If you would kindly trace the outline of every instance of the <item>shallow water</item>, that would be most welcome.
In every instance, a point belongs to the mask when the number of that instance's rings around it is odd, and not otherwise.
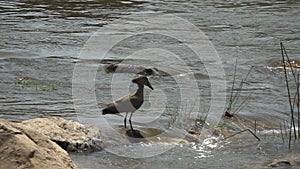
[[[145,87],[145,102],[142,108],[133,116],[134,126],[138,128],[146,127],[167,130],[173,124],[169,114],[180,112],[192,112],[176,122],[177,126],[187,129],[192,125],[196,117],[209,110],[212,94],[212,84],[217,83],[220,79],[211,75],[208,68],[217,65],[215,60],[207,57],[201,60],[184,45],[203,45],[205,41],[198,43],[198,39],[193,39],[196,31],[189,27],[189,23],[204,32],[216,50],[223,64],[227,81],[227,97],[229,97],[234,73],[235,58],[238,57],[237,75],[236,79],[237,83],[245,76],[252,65],[253,68],[241,94],[240,104],[251,92],[251,97],[239,114],[266,120],[275,125],[288,118],[289,110],[283,71],[280,64],[281,56],[279,42],[283,41],[289,55],[294,60],[299,60],[300,3],[296,1],[234,1],[154,1],[83,1],[47,1],[43,2],[23,1],[0,1],[1,28],[0,55],[0,117],[11,120],[21,120],[39,117],[60,116],[100,127],[111,126],[116,129],[123,124],[123,117],[106,115],[103,119],[99,114],[102,107],[107,103],[134,90],[135,86],[129,83],[134,74],[125,73],[108,74],[103,70],[103,66],[110,63],[120,63],[128,65],[142,65],[146,67],[153,67],[166,72],[171,76],[151,76],[150,81],[155,90],[151,91]],[[125,164],[129,168],[161,168],[167,166],[171,168],[180,168],[235,167],[244,164],[267,160],[277,154],[272,151],[267,155],[262,155],[254,146],[250,146],[251,151],[244,147],[235,152],[235,147],[224,149],[220,148],[223,143],[216,148],[202,147],[212,152],[203,151],[206,158],[199,157],[199,151],[191,145],[178,145],[163,154],[144,159],[133,159],[117,156],[106,151],[91,154],[86,156],[74,155],[78,165],[84,168],[122,168]],[[91,57],[83,52],[86,44],[90,44],[103,52],[106,46],[93,43],[91,36],[109,37],[106,42],[113,42],[113,37],[137,34],[137,35],[120,42],[103,57]],[[143,21],[142,17],[152,15],[175,14],[187,23],[183,24],[174,23],[172,19],[152,24]],[[80,76],[74,82],[74,67],[80,65],[88,73],[96,70],[94,81],[87,76]],[[158,36],[157,33],[173,33],[187,37],[183,42],[175,38]],[[264,139],[267,149],[272,149],[268,143],[275,140],[269,136]],[[77,81],[79,85],[88,82],[92,86],[79,87],[74,91]],[[286,146],[280,147],[281,138],[277,138],[279,150],[284,151]],[[145,145],[136,144],[136,149],[141,148],[147,152]],[[148,34],[138,34],[142,28],[146,30]],[[192,78],[196,79],[191,83],[183,83]],[[193,97],[181,97],[182,92]],[[242,139],[246,145],[250,136]],[[255,140],[251,140],[249,145],[257,144]],[[123,151],[122,144],[115,148]],[[77,90],[80,97],[73,97]],[[165,50],[147,50],[147,49],[159,48]],[[184,102],[192,100],[196,98],[192,104]],[[153,143],[152,147],[159,147],[158,143]],[[214,112],[219,116],[223,112]],[[175,29],[168,29],[174,25]],[[222,96],[215,99],[222,100]],[[174,53],[178,56],[175,60]],[[118,87],[125,84],[125,87]]]

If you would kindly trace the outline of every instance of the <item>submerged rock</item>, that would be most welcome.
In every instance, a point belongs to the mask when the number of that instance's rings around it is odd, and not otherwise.
[[[45,135],[46,137],[55,142],[59,145],[64,149],[68,151],[74,152],[91,151],[98,151],[102,149],[102,143],[100,130],[98,128],[90,126],[86,126],[77,122],[68,120],[58,117],[53,117],[51,118],[39,118],[23,121],[22,120],[22,124],[35,129],[39,132]]]
[[[72,161],[67,152],[60,147],[55,143],[50,140],[45,136],[39,132],[35,131],[35,128],[31,128],[26,126],[21,123],[15,123],[0,119],[0,155],[1,153],[0,162],[0,168],[6,169],[25,168],[36,168],[40,169],[44,168],[59,169],[64,168],[77,169],[77,167]]]
[[[287,167],[291,166],[291,163],[287,160],[282,159],[280,160],[274,159],[276,160],[271,161],[273,162],[267,166],[272,167]]]
[[[187,133],[176,135],[167,132],[161,129],[151,128],[139,128],[139,130],[136,130],[126,129],[120,126],[119,131],[122,135],[125,135],[129,142],[134,143],[144,142],[145,143],[150,142],[154,142],[173,143],[179,143],[188,144],[191,142],[197,143],[200,141],[199,138],[188,133]]]
[[[107,73],[132,73],[147,76],[151,76],[149,75],[156,76],[170,76],[169,74],[163,71],[156,69],[158,68],[154,68],[148,67],[140,66],[125,64],[107,64],[109,65],[104,65],[104,71]]]
[[[275,167],[282,168],[300,168],[300,159],[299,154],[289,154],[284,157],[278,159],[274,159],[271,163],[268,164],[268,167],[273,167],[277,168]]]

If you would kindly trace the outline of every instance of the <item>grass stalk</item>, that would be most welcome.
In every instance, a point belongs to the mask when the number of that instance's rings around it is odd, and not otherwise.
[[[253,68],[253,65],[248,71],[248,72],[245,78],[241,80],[241,81],[236,93],[235,94],[232,100],[233,102],[237,102],[238,99],[241,91],[245,82],[247,79],[250,73]]]
[[[299,136],[300,138],[300,129],[299,131],[300,127],[300,109],[299,105],[300,107],[299,103],[300,99],[299,87],[300,83],[299,82],[299,78],[300,74],[298,72],[297,77],[297,99],[296,103],[297,107],[298,123],[298,139],[300,139]]]
[[[284,135],[282,127],[282,123],[280,123],[280,132],[283,143],[284,145],[285,142]]]
[[[285,137],[288,138],[288,128],[287,130],[288,126],[287,120],[284,120],[284,125]]]
[[[295,127],[294,112],[294,111],[291,99],[291,95],[289,86],[287,70],[286,65],[285,57],[287,57],[288,63],[291,64],[291,63],[288,57],[282,42],[280,42],[282,58],[283,64],[285,75],[286,86],[287,88],[289,102],[291,113],[291,117],[289,139],[289,148],[291,147],[292,131],[293,127],[294,129],[295,138],[297,138]],[[293,70],[291,66],[292,65],[290,65],[294,78],[295,76]]]
[[[236,77],[237,63],[238,57],[236,57],[235,66],[234,72],[233,83],[231,89],[231,93],[229,102],[228,106],[226,110],[226,112],[230,112],[232,108],[233,102],[233,95],[235,83]]]
[[[249,129],[245,129],[241,131],[240,131],[229,136],[224,138],[223,140],[233,137],[244,132],[249,131],[259,142],[260,140],[260,139],[252,130],[248,128]]]
[[[247,79],[250,73],[253,68],[253,66],[250,68],[245,78],[242,79],[237,89],[235,90],[236,79],[237,63],[237,57],[236,60],[234,72],[234,74],[233,83],[231,89],[231,93],[229,103],[227,108],[226,111],[227,112],[231,114],[235,114],[241,110],[246,104],[244,104],[248,102],[245,102],[249,99],[252,93],[251,92],[243,102],[238,106],[237,107],[233,112],[231,112],[233,108],[234,105],[236,104],[240,97],[239,97],[242,90],[243,86]],[[235,93],[233,92],[236,91]]]
[[[255,119],[254,128],[254,132],[256,135],[257,127],[257,121]]]
[[[253,92],[249,94],[238,107],[237,107],[235,111],[234,110],[232,114],[237,114],[237,112],[239,112],[242,108],[243,110],[244,106],[246,106],[247,101],[249,100]]]

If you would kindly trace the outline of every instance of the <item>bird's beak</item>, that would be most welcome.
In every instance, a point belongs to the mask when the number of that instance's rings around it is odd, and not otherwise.
[[[146,85],[152,90],[154,90],[149,81]]]

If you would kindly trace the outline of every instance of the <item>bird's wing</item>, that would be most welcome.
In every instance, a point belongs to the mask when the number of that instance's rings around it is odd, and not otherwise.
[[[128,96],[123,96],[125,97],[122,97],[118,99],[117,100],[107,104],[106,107],[112,107],[118,105],[120,103],[124,102],[124,100],[126,100]]]
[[[114,102],[107,104],[106,107],[113,107],[114,106]]]
[[[129,101],[130,97],[130,95],[128,95],[123,97],[122,97],[118,99],[115,101],[113,102],[116,104],[121,104],[127,101]]]

